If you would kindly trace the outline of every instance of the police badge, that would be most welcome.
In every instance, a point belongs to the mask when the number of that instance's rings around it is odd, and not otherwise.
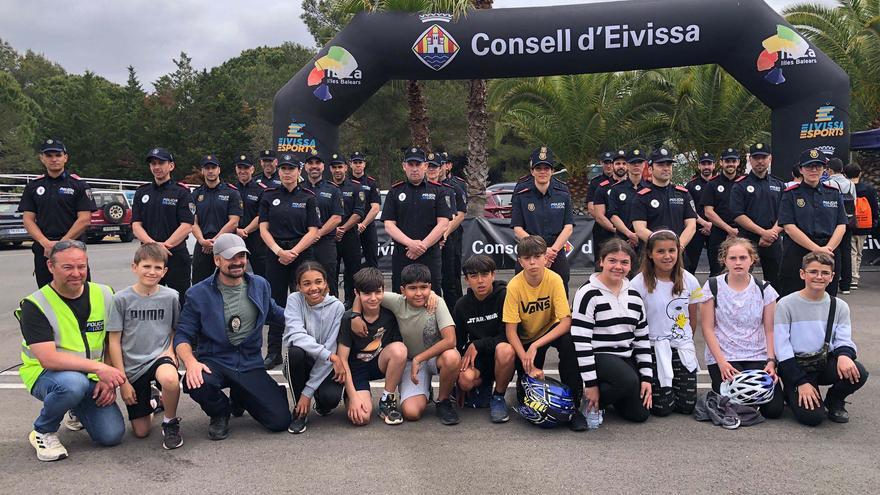
[[[796,201],[797,206],[800,208],[804,208],[806,203],[805,202],[804,198],[798,198]]]
[[[231,333],[236,333],[240,330],[241,326],[241,318],[237,315],[233,315],[229,320],[228,324],[228,328]]]

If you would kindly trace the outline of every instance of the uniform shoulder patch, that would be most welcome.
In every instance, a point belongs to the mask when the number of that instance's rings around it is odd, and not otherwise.
[[[644,195],[652,191],[652,189],[648,187],[644,187],[646,188],[643,188],[636,193],[639,195]]]
[[[447,188],[453,188],[454,190],[454,186],[451,185],[447,183],[437,183],[440,185]]]
[[[404,184],[404,181],[399,181],[391,185],[392,188],[398,187]]]
[[[529,174],[527,174],[522,176],[517,179],[517,183],[520,183],[528,180],[532,178],[533,177]]]
[[[739,182],[743,180],[748,176],[746,175],[742,175],[734,180],[734,182]]]
[[[605,180],[599,183],[599,185],[600,187],[608,185],[610,183],[610,179],[605,179]]]
[[[375,181],[375,179],[371,176],[367,176],[367,179]]]
[[[232,189],[234,190],[238,190],[238,188],[234,185],[230,183],[225,184]]]
[[[557,183],[567,187],[568,186],[567,182],[557,179],[554,178],[554,179]]]
[[[263,186],[266,191],[267,192],[274,191],[278,190],[278,187],[270,187],[263,185]]]
[[[462,178],[463,177],[453,175],[454,178],[456,179],[464,182],[466,180]]]
[[[313,196],[317,196],[316,195],[313,190],[306,188],[301,187],[300,189],[305,192]]]
[[[270,188],[261,182],[256,182],[257,185],[262,188],[267,190]],[[273,187],[272,189],[274,189]]]
[[[438,182],[428,180],[427,182],[430,184],[438,186],[447,186],[448,188],[448,185]]]
[[[530,188],[524,188],[520,190],[516,192],[514,193],[516,194],[521,194],[530,191]]]
[[[72,173],[68,176],[76,180],[82,180],[82,178],[76,174]]]
[[[187,189],[188,190],[189,190],[189,186],[185,183],[181,181],[178,181],[177,184],[182,187]]]
[[[675,189],[682,192],[689,192],[687,188],[683,186],[675,185]]]
[[[796,183],[798,184],[794,184],[784,189],[784,191],[790,191],[799,188],[800,184],[801,183]]]
[[[338,184],[337,184],[331,180],[332,181],[328,181],[328,183],[333,185],[334,186],[338,188],[340,188],[342,187]]]
[[[350,178],[350,181],[356,184],[361,184],[361,181],[353,178]]]
[[[827,183],[822,183],[823,186],[830,189],[837,191],[839,191],[839,188],[834,185],[830,185],[830,184],[826,182]]]

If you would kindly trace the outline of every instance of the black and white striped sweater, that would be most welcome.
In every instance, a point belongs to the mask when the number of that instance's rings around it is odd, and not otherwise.
[[[625,280],[617,297],[598,279],[598,274],[592,274],[588,283],[579,288],[574,297],[571,333],[575,348],[580,373],[585,387],[589,387],[598,385],[594,353],[605,353],[629,359],[634,355],[642,381],[650,382],[652,375],[652,356],[645,308],[639,293]]]

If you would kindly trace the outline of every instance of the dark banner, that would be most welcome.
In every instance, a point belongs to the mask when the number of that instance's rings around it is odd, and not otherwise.
[[[395,12],[359,14],[274,96],[273,133],[276,151],[302,155],[314,149],[326,157],[337,150],[339,126],[388,80],[481,79],[609,72],[717,63],[772,110],[772,142],[776,163],[793,164],[801,151],[814,146],[847,161],[849,142],[849,78],[844,71],[802,36],[763,0],[746,0],[715,2],[703,0],[626,1],[561,6],[475,10],[454,21],[450,15]]]
[[[466,259],[475,254],[491,255],[499,269],[514,269],[516,261],[516,240],[509,219],[489,219],[481,218],[467,218],[463,223],[463,249],[462,258]],[[571,249],[567,254],[571,268],[575,270],[592,270],[594,251],[592,240],[593,219],[585,216],[575,216],[575,229],[570,239]],[[394,248],[394,243],[386,233],[382,221],[376,221],[379,240],[378,256],[380,270],[391,272],[391,258]],[[862,263],[863,267],[872,266],[876,263],[880,264],[880,239],[868,236],[865,243]],[[708,262],[704,251],[698,272],[708,272]]]

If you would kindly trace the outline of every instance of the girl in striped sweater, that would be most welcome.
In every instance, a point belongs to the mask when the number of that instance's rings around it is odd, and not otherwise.
[[[621,239],[611,239],[602,245],[599,255],[600,272],[592,274],[589,281],[579,289],[574,298],[571,334],[574,344],[588,409],[597,409],[612,405],[617,414],[630,421],[641,422],[647,420],[652,403],[652,356],[645,310],[640,294],[632,288],[627,278],[635,256],[633,249]]]

